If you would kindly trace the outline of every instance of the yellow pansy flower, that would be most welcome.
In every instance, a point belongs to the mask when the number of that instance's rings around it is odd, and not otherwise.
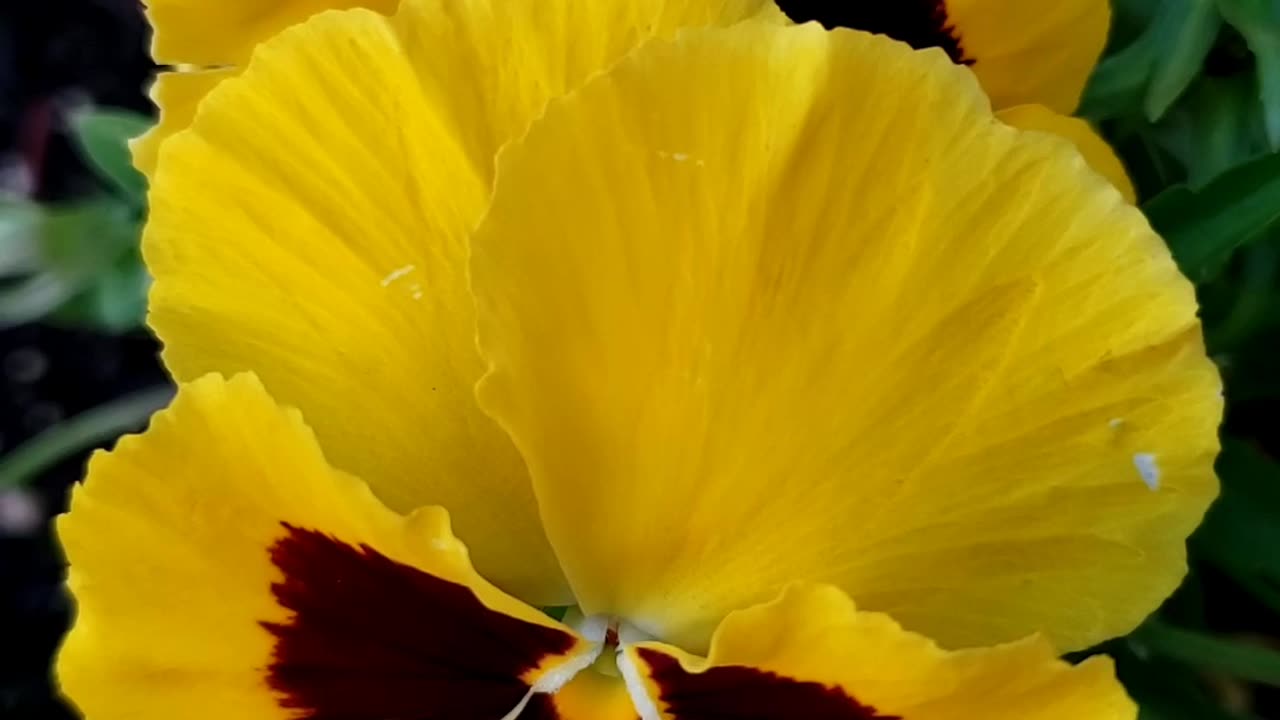
[[[1093,168],[1113,182],[1132,203],[1136,194],[1124,167],[1109,145],[1083,120],[1070,116],[1077,108],[1089,76],[1106,43],[1110,19],[1110,0],[1056,0],[1050,3],[1015,0],[777,0],[781,8],[796,21],[818,20],[828,27],[847,27],[885,34],[919,48],[942,48],[954,62],[970,66],[990,96],[1001,120],[1021,129],[1056,133],[1074,142]]]
[[[821,717],[875,720],[1134,718],[1104,658],[1071,668],[1054,656],[1128,631],[1176,585],[1184,570],[1184,541],[1213,495],[1220,382],[1203,349],[1192,290],[1144,219],[1059,139],[997,123],[979,86],[942,56],[862,33],[783,26],[763,3],[540,0],[405,1],[391,18],[364,9],[323,13],[263,43],[241,75],[222,83],[160,151],[143,251],[155,276],[151,320],[182,389],[148,431],[95,458],[60,527],[79,615],[57,662],[61,686],[90,718],[592,718]],[[564,623],[535,610],[536,605],[576,605]]]

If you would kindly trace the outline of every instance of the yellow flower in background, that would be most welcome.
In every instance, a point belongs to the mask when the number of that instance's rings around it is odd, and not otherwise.
[[[862,33],[784,26],[764,1],[406,0],[393,17],[362,10],[323,13],[264,42],[241,73],[209,93],[191,125],[164,143],[153,179],[144,251],[155,278],[151,319],[182,390],[149,431],[96,458],[60,527],[79,615],[57,662],[61,686],[90,718],[591,718],[822,717],[879,720],[1134,718],[1104,659],[1071,668],[1053,657],[1129,631],[1173,589],[1184,571],[1184,542],[1213,496],[1220,381],[1203,351],[1193,292],[1146,221],[1059,139],[997,123],[982,89],[944,56]],[[537,605],[575,605],[564,624],[536,610]]]
[[[849,27],[888,35],[919,49],[941,47],[954,62],[970,66],[991,98],[1001,120],[1021,129],[1055,133],[1072,141],[1098,173],[1108,178],[1132,203],[1135,191],[1115,151],[1083,120],[1070,116],[1077,108],[1088,78],[1105,46],[1110,20],[1110,0],[1057,0],[1050,2],[1011,0],[777,0],[783,11],[795,21],[817,20],[829,27]]]

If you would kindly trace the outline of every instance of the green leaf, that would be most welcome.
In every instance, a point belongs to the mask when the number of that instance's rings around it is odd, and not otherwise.
[[[1217,77],[1202,75],[1155,128],[1156,136],[1167,150],[1180,159],[1186,168],[1188,181],[1194,187],[1200,187],[1224,172],[1268,152],[1252,75]]]
[[[1221,23],[1221,17],[1213,0],[1167,0],[1162,7],[1161,13],[1151,26],[1156,63],[1144,100],[1144,108],[1147,118],[1153,122],[1161,118],[1201,71],[1205,60],[1217,36]]]
[[[42,265],[67,277],[90,277],[101,273],[120,257],[138,246],[140,235],[140,227],[135,213],[126,203],[111,197],[98,197],[72,205],[47,207],[40,235]]]
[[[1280,555],[1266,549],[1280,547],[1280,466],[1260,451],[1241,441],[1225,438],[1216,468],[1222,481],[1221,495],[1207,514],[1204,522],[1192,539],[1192,548],[1200,558],[1224,572],[1267,606],[1280,612]]]
[[[153,413],[168,404],[174,394],[170,387],[154,387],[124,396],[54,425],[0,458],[0,489],[19,487],[34,480],[43,471],[74,454],[101,443],[109,441],[126,432],[139,429]]]
[[[52,272],[39,272],[17,281],[0,286],[0,330],[40,320],[75,295],[76,285]]]
[[[1202,282],[1214,277],[1237,249],[1280,228],[1280,153],[1275,153],[1240,166],[1221,175],[1199,190],[1175,185],[1146,203],[1143,208],[1155,229],[1165,238],[1184,273],[1195,282]]]
[[[39,236],[43,215],[43,208],[35,202],[17,199],[0,199],[0,278],[34,272],[39,268],[40,252]]]
[[[1280,8],[1268,0],[1217,0],[1220,12],[1244,38],[1255,56],[1258,75],[1259,95],[1263,106],[1267,139],[1272,150],[1280,150]]]
[[[1139,107],[1155,61],[1156,53],[1155,37],[1149,30],[1125,48],[1103,59],[1095,69],[1090,79],[1081,102],[1079,114],[1095,122],[1122,115],[1128,111]]]
[[[1238,354],[1238,350],[1269,329],[1276,327],[1280,309],[1276,292],[1277,276],[1280,269],[1280,249],[1274,241],[1255,243],[1244,249],[1239,271],[1226,277],[1224,296],[1230,299],[1222,316],[1208,316],[1208,307],[1204,307],[1206,340],[1211,351],[1216,354],[1226,353],[1233,357]],[[1202,303],[1211,299],[1208,292],[1202,292]],[[1231,372],[1230,380],[1236,376]]]
[[[135,328],[141,317],[147,279],[137,251],[140,229],[137,213],[121,199],[104,196],[65,206],[32,206],[15,217],[11,234],[0,233],[0,250],[4,250],[3,276],[9,276],[0,287],[0,328],[51,318],[70,324],[115,332]],[[0,204],[0,231],[5,230],[3,208]]]
[[[1136,649],[1127,641],[1117,641],[1106,648],[1116,662],[1117,675],[1130,695],[1140,706],[1139,720],[1245,720],[1240,716],[1230,713],[1210,694],[1201,678],[1185,665],[1149,653],[1141,646]]]
[[[142,207],[145,202],[146,182],[144,176],[133,167],[128,141],[146,131],[153,123],[148,117],[129,111],[109,108],[98,108],[75,113],[70,120],[74,134],[82,151],[98,173],[135,206]]]
[[[1280,687],[1280,653],[1262,646],[1224,639],[1220,636],[1175,627],[1156,620],[1149,620],[1129,637],[1130,644],[1146,652],[1168,658],[1198,668],[1273,687]]]
[[[62,305],[49,317],[53,323],[116,333],[127,332],[141,327],[145,318],[147,289],[150,283],[146,269],[136,257],[125,256],[108,271],[95,278],[85,289]]]

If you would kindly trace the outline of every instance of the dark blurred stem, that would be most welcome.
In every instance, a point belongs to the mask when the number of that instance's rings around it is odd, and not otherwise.
[[[1280,687],[1280,652],[1261,646],[1238,641],[1225,640],[1220,636],[1175,627],[1156,620],[1149,620],[1129,638],[1137,651],[1161,656],[1203,670],[1275,687]]]
[[[71,455],[112,439],[128,431],[139,429],[155,411],[165,406],[172,397],[172,389],[165,386],[145,389],[98,406],[53,426],[22,444],[0,459],[0,489],[19,487],[31,482],[46,470]]]

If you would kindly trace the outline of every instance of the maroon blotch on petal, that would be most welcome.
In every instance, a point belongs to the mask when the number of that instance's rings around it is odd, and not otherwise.
[[[794,718],[809,720],[904,720],[899,716],[881,714],[873,707],[861,703],[838,687],[788,678],[771,672],[744,666],[718,666],[699,673],[688,673],[675,658],[657,651],[641,648],[637,653],[650,670],[650,676],[659,689],[660,707],[678,720],[790,720]]]
[[[519,620],[485,607],[470,589],[393,560],[367,546],[353,546],[319,532],[284,524],[287,532],[270,550],[271,559],[285,577],[271,588],[278,602],[294,614],[287,623],[262,622],[275,639],[273,660],[267,671],[267,682],[280,696],[282,706],[299,711],[299,717],[314,720],[496,720],[518,705],[530,687],[520,678],[547,657],[571,651],[576,639],[567,632]]]

